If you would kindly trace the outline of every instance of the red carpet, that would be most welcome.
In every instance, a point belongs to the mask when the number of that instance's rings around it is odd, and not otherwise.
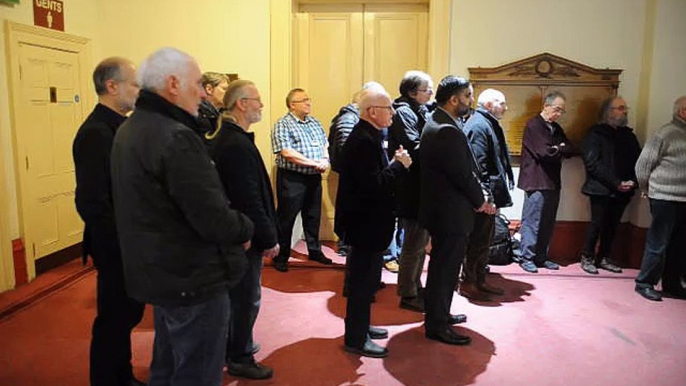
[[[633,292],[633,280],[637,271],[630,270],[620,275],[604,273],[594,278],[583,273],[577,264],[537,274],[525,274],[515,265],[494,268],[489,280],[508,291],[497,303],[472,303],[456,295],[452,311],[466,313],[470,321],[458,328],[474,340],[469,347],[453,347],[423,338],[422,315],[399,309],[394,274],[383,272],[387,288],[380,291],[373,309],[373,323],[390,329],[390,338],[379,342],[389,348],[390,356],[382,360],[357,357],[342,351],[344,300],[341,295],[342,269],[297,262],[289,273],[279,273],[269,266],[264,269],[262,310],[258,319],[255,336],[262,348],[256,358],[275,369],[275,378],[265,381],[247,381],[225,376],[224,385],[380,385],[444,386],[467,385],[585,386],[604,385],[639,386],[686,386],[686,300],[666,299],[661,303],[649,302]],[[13,311],[0,320],[0,386],[86,386],[87,382],[89,334],[95,307],[94,291],[95,275],[92,271],[79,277],[79,262],[72,262],[57,269],[61,276],[41,278],[18,290],[0,295],[0,312],[14,305]],[[135,331],[133,338],[135,373],[142,379],[147,379],[153,336],[151,312],[147,312],[145,320]],[[74,276],[71,283],[34,299],[30,296],[70,275]],[[17,303],[28,297],[29,301],[16,308]]]

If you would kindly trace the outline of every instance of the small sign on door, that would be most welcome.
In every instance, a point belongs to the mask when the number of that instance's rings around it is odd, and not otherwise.
[[[34,20],[34,25],[56,30],[60,31],[64,31],[64,7],[63,0],[33,0]]]

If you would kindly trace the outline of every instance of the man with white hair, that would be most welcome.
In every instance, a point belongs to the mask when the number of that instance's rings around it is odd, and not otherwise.
[[[686,95],[678,98],[674,104],[672,121],[654,132],[646,143],[636,164],[636,174],[639,188],[649,197],[652,220],[647,236],[644,254],[639,274],[635,281],[635,291],[648,300],[657,301],[662,300],[662,295],[686,299],[686,291],[680,281],[685,272],[685,262],[683,254],[686,249]],[[653,288],[662,278],[662,294]]]
[[[512,201],[509,191],[514,188],[514,180],[509,153],[503,129],[499,122],[508,108],[504,94],[496,89],[486,89],[480,93],[477,102],[478,106],[465,125],[464,131],[469,141],[472,152],[476,160],[478,175],[483,186],[487,187],[496,208],[512,206]],[[486,272],[489,255],[489,247],[492,241],[494,224],[494,216],[483,213],[475,213],[474,228],[471,234],[465,258],[463,274],[463,280],[460,286],[460,295],[475,300],[490,301],[490,295],[503,295],[504,291],[500,288],[489,285],[486,281]]]
[[[349,270],[349,294],[347,300],[345,323],[345,350],[360,355],[377,358],[386,357],[387,349],[376,344],[370,339],[384,339],[389,335],[386,330],[370,326],[370,311],[372,298],[379,284],[384,251],[391,241],[395,223],[394,211],[395,207],[392,192],[393,185],[400,176],[406,173],[412,162],[408,152],[400,147],[390,162],[383,146],[381,130],[391,125],[394,111],[390,97],[384,89],[373,88],[363,91],[359,101],[360,120],[355,126],[347,140],[343,151],[338,200],[336,205],[337,219],[346,229],[345,242],[352,247],[347,262]]]
[[[131,297],[154,306],[155,336],[149,386],[219,386],[222,381],[222,368],[224,364],[229,311],[228,289],[240,279],[245,271],[246,261],[244,249],[249,248],[254,225],[247,217],[230,208],[217,173],[196,131],[198,107],[205,92],[202,86],[202,74],[197,63],[190,55],[173,48],[164,48],[154,52],[139,67],[138,81],[142,89],[133,114],[117,131],[112,152],[112,182],[116,222],[119,232],[127,291]]]
[[[248,270],[241,280],[229,293],[230,303],[230,316],[226,358],[228,373],[235,376],[251,379],[266,379],[272,377],[274,370],[255,361],[254,357],[253,328],[260,309],[261,297],[261,273],[264,257],[274,258],[278,253],[279,249],[273,194],[270,179],[259,151],[254,142],[255,134],[249,130],[253,124],[261,121],[263,104],[258,90],[254,83],[248,80],[235,80],[228,85],[222,103],[227,109],[221,114],[221,126],[207,137],[212,141],[210,154],[215,163],[219,175],[232,208],[244,213],[255,225],[255,232],[251,241],[251,247],[246,253],[248,260]]]

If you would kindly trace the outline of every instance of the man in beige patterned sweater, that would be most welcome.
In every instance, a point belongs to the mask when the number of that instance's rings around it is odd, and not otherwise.
[[[686,96],[681,96],[674,103],[674,112],[672,121],[659,129],[649,138],[636,164],[636,173],[640,190],[649,197],[652,217],[651,225],[648,231],[645,249],[640,272],[636,280],[635,291],[645,298],[654,301],[660,301],[663,295],[677,298],[686,299],[686,291],[681,282],[681,278],[686,270],[686,260],[683,252],[686,248]],[[653,288],[662,278],[662,294]]]

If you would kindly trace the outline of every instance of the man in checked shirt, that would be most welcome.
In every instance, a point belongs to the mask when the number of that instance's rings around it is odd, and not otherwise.
[[[328,156],[328,144],[325,132],[320,122],[311,116],[311,101],[304,89],[296,88],[287,93],[286,102],[289,112],[275,123],[271,138],[273,151],[276,156],[277,170],[277,219],[279,230],[279,237],[280,254],[273,259],[276,270],[283,272],[288,271],[288,266],[293,228],[297,214],[301,212],[309,259],[328,265],[333,261],[323,255],[319,238],[322,193],[321,176],[330,166]]]

